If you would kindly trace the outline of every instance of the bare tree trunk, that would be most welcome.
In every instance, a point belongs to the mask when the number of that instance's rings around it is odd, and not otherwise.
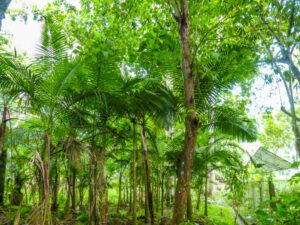
[[[137,155],[137,151],[136,134],[136,123],[135,119],[132,119],[133,127],[133,150],[132,167],[132,173],[133,171],[132,178],[132,219],[133,225],[135,225],[137,224],[136,217],[136,210],[137,192],[137,178],[136,173]]]
[[[263,201],[263,182],[261,179],[259,182],[259,186],[260,200],[260,205]]]
[[[100,153],[99,170],[99,178],[98,182],[99,192],[99,200],[100,218],[99,224],[104,225],[108,224],[108,212],[107,193],[107,187],[105,175],[105,170],[106,152],[107,132],[107,127],[106,121],[107,123],[107,119],[106,117],[102,119],[103,130],[102,133],[102,148]]]
[[[54,166],[52,168],[54,173],[53,175],[54,177],[51,184],[53,192],[52,193],[52,203],[51,207],[52,211],[57,211],[58,207],[58,197],[59,181],[58,164],[58,156],[57,154],[54,162]]]
[[[45,131],[44,140],[44,145],[43,164],[43,205],[44,203],[43,210],[43,221],[42,225],[48,225],[52,224],[51,210],[50,197],[50,157],[51,135],[49,131]]]
[[[117,210],[117,214],[119,214],[120,206],[121,206],[122,196],[122,173],[120,170],[119,177],[119,186],[118,199]]]
[[[144,207],[145,213],[145,223],[147,224],[149,221],[149,212],[148,201],[147,190],[147,186],[146,188],[147,184],[145,182],[145,203]]]
[[[4,143],[6,131],[6,123],[7,119],[8,109],[7,107],[4,107],[2,115],[2,119],[0,129],[0,206],[3,206],[4,202],[5,181],[6,173],[6,167],[7,155],[7,151],[5,147],[4,148]]]
[[[205,186],[205,199],[204,214],[206,216],[208,216],[208,170],[206,167],[206,171]]]
[[[90,225],[97,225],[97,221],[99,221],[98,210],[97,194],[96,185],[96,180],[97,176],[96,171],[97,171],[97,167],[96,158],[97,160],[96,144],[94,140],[93,141],[91,147],[90,155],[89,170],[89,221]]]
[[[276,209],[276,202],[271,201],[273,200],[274,197],[275,199],[275,188],[271,175],[268,180],[269,191],[269,195],[271,203],[270,204],[271,208]]]
[[[201,202],[201,198],[202,186],[201,184],[198,188],[197,193],[197,198],[196,209],[199,210],[200,208]]]
[[[72,195],[71,208],[73,211],[74,212],[75,212],[76,206],[76,169],[74,168],[72,168]]]
[[[161,188],[161,196],[162,194],[161,201],[161,217],[165,216],[164,215],[164,204],[165,198],[164,200],[165,195],[164,190],[164,182],[165,184],[164,179],[164,173],[162,173],[162,177]]]
[[[186,216],[187,220],[192,221],[192,204],[191,193],[191,189],[190,187],[188,191],[187,204],[187,209]]]
[[[181,223],[184,217],[187,199],[187,193],[189,188],[190,182],[192,163],[194,148],[196,140],[197,132],[199,125],[198,119],[196,118],[195,107],[194,91],[195,81],[195,76],[192,70],[192,63],[190,53],[190,30],[189,23],[188,4],[187,0],[180,0],[180,9],[174,10],[179,13],[176,14],[175,17],[178,23],[179,32],[181,48],[181,57],[182,63],[181,68],[184,79],[184,102],[185,108],[188,113],[185,119],[185,143],[183,151],[182,160],[179,170],[176,192],[174,209],[173,214],[173,224],[177,225]]]
[[[145,122],[143,122],[141,132],[142,150],[142,157],[144,162],[145,168],[146,181],[147,199],[148,197],[147,201],[150,215],[150,219],[151,225],[154,225],[154,216],[153,203],[153,199],[151,185],[151,176],[150,172],[148,154],[148,149],[145,134]]]

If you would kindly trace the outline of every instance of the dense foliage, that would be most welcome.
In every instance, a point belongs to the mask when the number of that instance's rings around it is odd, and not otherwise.
[[[150,0],[144,1],[80,0],[80,6],[72,6],[72,1],[56,0],[42,9],[34,8],[28,13],[43,24],[41,41],[37,48],[35,57],[29,58],[9,50],[5,36],[1,37],[0,76],[0,101],[2,116],[0,134],[0,224],[28,224],[39,225],[62,224],[173,224],[230,224],[243,223],[243,216],[250,215],[256,224],[297,224],[299,220],[299,185],[296,173],[290,185],[294,189],[276,196],[272,171],[262,171],[242,144],[259,140],[262,146],[275,153],[285,151],[285,155],[293,156],[292,141],[299,156],[300,138],[298,110],[299,55],[299,2],[294,0],[282,1],[224,1]],[[269,73],[263,77],[266,84],[279,83],[284,86],[288,98],[289,110],[282,105],[280,113],[260,112],[262,125],[249,116],[251,101],[250,88],[264,66]],[[247,190],[250,180],[256,180],[260,188],[260,203],[258,207],[253,194],[254,209],[245,208],[249,202]],[[262,182],[268,182],[270,200],[263,201]]]

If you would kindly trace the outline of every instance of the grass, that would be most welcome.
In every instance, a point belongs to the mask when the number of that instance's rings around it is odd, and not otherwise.
[[[211,203],[213,204],[208,204],[208,218],[214,223],[212,224],[223,225],[234,225],[235,223],[235,215],[233,211],[230,207],[226,206],[219,205],[215,204]],[[194,212],[196,214],[204,215],[204,204],[201,205],[200,213]]]

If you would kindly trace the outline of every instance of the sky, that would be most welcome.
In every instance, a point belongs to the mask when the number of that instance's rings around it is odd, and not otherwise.
[[[29,17],[26,23],[20,19],[14,21],[7,15],[3,22],[2,30],[12,36],[11,41],[12,39],[12,48],[16,48],[17,52],[26,52],[29,57],[31,58],[34,56],[36,47],[40,40],[41,36],[42,22],[34,21],[29,12]],[[40,10],[44,7],[49,3],[53,2],[53,0],[12,0],[11,4],[9,5],[9,9],[19,9],[26,8],[30,10],[33,6],[37,6]],[[78,5],[80,0],[70,0],[68,1],[74,5]]]
[[[10,17],[6,15],[6,17],[3,21],[3,25],[2,29],[10,35],[12,35],[11,44],[13,48],[16,48],[17,52],[26,52],[30,58],[34,56],[36,46],[39,41],[41,36],[41,32],[42,24],[41,22],[34,21],[30,15],[26,23],[20,19],[15,20],[17,21],[12,21]],[[21,9],[25,7],[31,8],[34,4],[39,8],[43,8],[47,4],[53,0],[12,0],[11,5],[10,3],[9,9]]]

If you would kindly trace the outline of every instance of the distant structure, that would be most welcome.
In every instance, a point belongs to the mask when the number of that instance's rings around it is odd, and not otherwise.
[[[255,168],[260,168],[265,172],[272,172],[284,170],[292,168],[291,167],[291,163],[275,154],[262,147],[260,147],[251,158],[250,161],[254,164]]]

